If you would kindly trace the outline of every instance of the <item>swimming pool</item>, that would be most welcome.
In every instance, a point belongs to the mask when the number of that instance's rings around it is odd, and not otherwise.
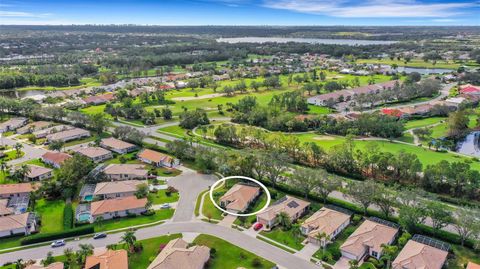
[[[91,201],[93,200],[93,195],[86,195],[83,200],[86,201],[90,202]]]
[[[77,215],[77,220],[80,222],[85,222],[90,220],[90,215],[91,217],[90,213],[86,212],[82,213],[81,213]]]

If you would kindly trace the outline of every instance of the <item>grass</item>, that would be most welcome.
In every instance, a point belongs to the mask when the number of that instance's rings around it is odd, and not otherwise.
[[[399,66],[411,67],[420,68],[437,68],[456,69],[464,63],[458,63],[449,61],[449,62],[444,61],[440,60],[435,63],[434,65],[432,61],[426,62],[420,58],[413,59],[407,63],[402,59],[401,61],[395,59],[391,60],[387,58],[379,59],[359,59],[355,62],[360,63],[380,64],[391,65],[396,64]]]
[[[272,268],[275,264],[239,247],[232,244],[226,241],[209,235],[201,234],[193,242],[199,245],[204,245],[215,249],[215,253],[213,257],[209,262],[209,269],[235,269],[240,267],[251,268]]]
[[[346,240],[360,225],[360,223],[356,223],[358,224],[352,224],[343,230],[332,243],[328,244],[325,250],[325,254],[330,253],[340,253],[340,247]],[[314,253],[313,257],[314,257],[320,260],[323,260],[328,263],[333,264],[338,260],[333,257],[329,256],[325,259],[322,259],[323,255],[323,249],[321,248],[320,247],[318,251]],[[341,254],[338,255],[341,256]]]
[[[295,252],[291,250],[288,248],[287,248],[281,244],[276,243],[259,236],[256,237],[256,238],[267,243],[275,246],[283,250],[293,254],[294,252],[295,254]]]
[[[293,228],[285,231],[282,229],[278,227],[277,227],[272,230],[268,232],[264,231],[260,232],[260,234],[281,244],[285,245],[289,247],[298,250],[300,250],[305,246],[301,244],[305,239],[306,237],[300,234],[300,231],[296,236],[294,233]]]
[[[18,155],[16,150],[11,150],[3,153],[5,153],[5,154],[1,159],[8,161],[18,159],[24,156],[26,154],[22,151],[20,151]]]
[[[219,209],[215,207],[208,193],[205,196],[202,209],[202,214],[206,217],[208,218],[210,215],[211,219],[222,220],[223,218],[222,213]]]
[[[472,250],[461,246],[459,245],[452,245],[452,250],[454,254],[454,257],[448,261],[449,266],[447,267],[450,269],[465,269],[464,265],[468,263],[470,261],[475,263],[480,264],[480,255]]]
[[[376,268],[373,264],[369,262],[366,262],[362,264],[359,268],[360,269],[376,269]]]
[[[129,218],[129,217],[114,219],[102,221],[101,225],[95,223],[95,232],[105,231],[118,229],[138,225],[151,223],[171,218],[174,213],[174,209],[164,209],[160,210],[156,210],[154,215],[150,216],[146,216],[142,215],[134,217]]]
[[[446,120],[446,118],[444,117],[431,117],[429,118],[410,120],[405,123],[405,129],[407,130],[416,128],[420,128],[424,127],[441,122],[442,120]]]
[[[209,191],[207,190],[206,190],[202,192],[198,195],[195,207],[195,211],[194,209],[195,216],[199,216],[201,214],[199,214],[201,202],[202,199],[204,194]]]
[[[180,238],[182,234],[174,234],[170,235],[163,236],[137,241],[142,243],[143,249],[141,252],[137,253],[129,254],[129,269],[144,269],[148,267],[148,266],[159,253],[160,251],[160,246],[166,244],[173,239]]]
[[[243,217],[238,217],[234,222],[234,224],[239,225],[247,229],[256,222],[256,215],[251,215],[253,216]],[[267,199],[266,194],[262,193],[260,197],[256,200],[254,205],[251,208],[251,210],[248,210],[248,213],[255,212],[257,212],[264,207],[267,201]],[[244,219],[244,222],[241,221],[241,219]]]
[[[38,200],[35,209],[35,211],[39,213],[41,217],[41,233],[59,232],[64,230],[63,223],[63,210],[65,206],[65,201],[61,200],[57,200],[51,201],[44,199],[40,199],[42,200]]]
[[[30,86],[18,88],[15,90],[20,91],[44,91],[65,90],[70,90],[83,88],[87,87],[100,86],[102,85],[99,81],[93,78],[89,78],[85,77],[87,78],[81,78],[80,80],[81,84],[76,86],[57,87],[51,86],[46,86],[42,87],[36,86]]]
[[[159,190],[155,193],[150,193],[148,196],[151,200],[153,204],[173,203],[174,202],[178,201],[179,197],[179,194],[177,193],[171,193],[170,196],[167,196],[166,194],[166,190]]]

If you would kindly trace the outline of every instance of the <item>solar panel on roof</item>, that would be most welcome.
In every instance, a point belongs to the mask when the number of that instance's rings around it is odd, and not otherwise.
[[[299,205],[296,201],[292,201],[290,202],[286,205],[290,208],[295,208],[299,206]]]

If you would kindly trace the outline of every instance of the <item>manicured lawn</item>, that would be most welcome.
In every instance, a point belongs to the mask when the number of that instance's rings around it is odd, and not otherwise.
[[[60,90],[64,90],[81,89],[79,88],[98,86],[102,85],[99,81],[93,78],[82,78],[80,79],[81,85],[75,86],[59,87],[47,86],[43,87],[35,86],[30,86],[26,87],[18,88],[15,90],[22,91],[34,90],[47,91]]]
[[[464,64],[462,63],[458,63],[450,61],[450,62],[441,61],[437,61],[434,65],[432,61],[426,62],[421,59],[413,59],[407,63],[402,59],[400,61],[395,59],[393,60],[386,58],[379,60],[375,58],[376,59],[359,59],[355,62],[360,63],[382,64],[391,65],[396,64],[399,66],[415,67],[422,68],[420,67],[429,68],[439,68],[456,69],[462,65]]]
[[[166,244],[170,241],[177,238],[181,237],[181,234],[172,234],[172,235],[157,237],[138,241],[142,243],[143,249],[141,252],[132,254],[129,255],[129,269],[144,269],[148,267],[148,266],[159,253],[160,251],[160,246]]]
[[[360,269],[376,269],[376,268],[373,264],[369,262],[366,262],[362,264],[359,268]]]
[[[448,268],[451,269],[465,269],[464,265],[468,263],[468,261],[471,261],[480,264],[480,256],[478,252],[476,253],[472,250],[461,246],[459,245],[452,245],[452,249],[454,254],[454,258],[449,260],[449,264]]]
[[[203,205],[202,212],[203,215],[208,218],[210,215],[211,219],[221,220],[223,219],[222,212],[217,208],[214,205],[210,198],[208,192],[204,199]]]
[[[305,239],[306,237],[300,234],[300,230],[297,235],[294,234],[293,229],[293,228],[286,231],[278,227],[268,232],[264,231],[260,232],[260,234],[273,240],[287,246],[297,250],[301,250],[304,246],[301,244]]]
[[[406,132],[407,133],[404,133],[402,137],[398,138],[397,139],[397,140],[409,143],[414,143],[414,139],[412,135],[410,133]]]
[[[133,226],[155,222],[162,220],[168,219],[172,217],[175,209],[163,209],[161,210],[157,210],[155,214],[151,216],[145,216],[141,215],[136,217],[129,218],[129,217],[115,219],[103,221],[102,225],[95,224],[95,232],[111,230],[128,227]]]
[[[428,118],[420,119],[410,120],[405,123],[405,129],[407,130],[415,128],[419,128],[434,124],[441,122],[441,121],[447,119],[444,117],[430,117],[432,118]]]
[[[117,155],[113,158],[106,161],[105,163],[110,164],[119,164],[123,163],[120,161],[121,158],[125,159],[127,164],[137,164],[141,163],[137,158],[136,156],[138,152],[139,151],[134,151],[136,152],[133,152],[125,154],[115,154]]]
[[[182,173],[181,170],[176,169],[174,168],[160,167],[156,167],[155,169],[157,173],[158,176],[168,177],[172,177],[180,175]]]
[[[331,109],[327,108],[328,107],[324,107],[313,105],[308,105],[308,113],[311,114],[327,114],[332,113]]]
[[[262,258],[250,252],[221,239],[214,237],[209,235],[201,234],[193,242],[199,245],[204,245],[215,249],[214,257],[210,260],[208,269],[236,269],[240,267],[251,268],[271,268],[275,265],[273,263]]]
[[[176,126],[170,126],[158,129],[158,131],[159,133],[164,132],[176,135],[177,136],[182,137],[186,136],[186,132],[188,131],[184,129],[178,125],[174,125]]]
[[[203,197],[204,193],[208,192],[208,190],[206,190],[202,192],[198,195],[195,207],[195,216],[199,216],[199,213],[201,201]]]
[[[16,150],[11,150],[3,153],[6,155],[1,158],[2,159],[6,161],[14,160],[20,158],[25,154],[21,149],[18,155]]]
[[[35,209],[35,211],[39,213],[41,217],[41,230],[40,228],[41,233],[46,233],[63,231],[63,212],[65,205],[65,201],[59,200],[49,201],[45,199],[40,199],[42,200],[38,200]]]
[[[149,193],[149,195],[148,195],[151,200],[153,204],[157,204],[170,203],[178,201],[179,197],[179,194],[177,193],[171,193],[170,196],[167,196],[166,194],[166,190],[158,190],[157,193]]]
[[[104,103],[103,105],[99,105],[91,106],[80,109],[80,111],[86,114],[90,115],[95,114],[102,113],[106,116],[109,117],[110,115],[106,113],[104,113],[104,110],[106,106]]]
[[[43,167],[47,167],[52,168],[50,167],[41,161],[41,159],[33,159],[28,161],[27,161],[22,164],[28,164],[35,165]]]

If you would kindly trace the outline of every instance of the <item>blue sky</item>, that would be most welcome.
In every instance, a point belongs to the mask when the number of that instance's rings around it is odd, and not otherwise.
[[[347,0],[194,0],[55,0],[0,0],[0,24],[137,24],[160,25],[476,25],[480,25],[480,1],[444,0],[365,0],[361,1]]]

